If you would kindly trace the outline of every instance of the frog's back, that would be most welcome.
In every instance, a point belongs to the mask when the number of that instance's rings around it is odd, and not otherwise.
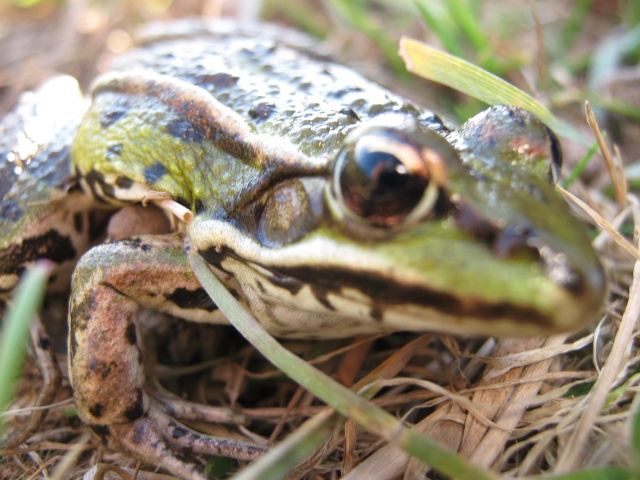
[[[306,153],[318,154],[318,142],[322,141],[322,148],[330,154],[341,145],[345,134],[357,123],[384,112],[401,111],[420,115],[416,108],[348,68],[335,64],[323,55],[314,53],[312,39],[297,32],[262,24],[243,25],[216,22],[189,29],[182,28],[180,23],[167,26],[170,30],[146,37],[146,45],[122,57],[113,67],[114,71],[125,72],[137,69],[146,69],[184,81],[202,88],[222,103],[246,119],[257,132],[285,137]]]
[[[279,38],[255,27],[243,28],[218,22],[215,29],[202,25],[181,31],[178,24],[173,24],[161,35],[147,36],[146,44],[120,58],[109,73],[97,82],[94,88],[92,108],[81,129],[74,150],[74,162],[98,197],[136,202],[140,196],[140,187],[134,193],[123,191],[132,184],[170,193],[179,202],[197,211],[205,209],[219,216],[232,211],[238,202],[268,180],[265,175],[276,170],[283,176],[324,171],[350,131],[361,122],[382,113],[400,111],[416,116],[432,117],[350,70],[309,52],[307,37],[281,32]]]

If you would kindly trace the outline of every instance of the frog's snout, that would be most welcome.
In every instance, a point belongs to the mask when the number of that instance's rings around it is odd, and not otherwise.
[[[587,238],[582,239],[585,243],[584,248],[576,249],[574,241],[568,243],[577,251],[583,251],[581,256],[570,249],[558,247],[565,242],[559,242],[529,223],[517,223],[510,225],[501,225],[496,220],[483,215],[471,205],[457,203],[453,219],[457,227],[484,243],[492,252],[495,257],[508,261],[523,255],[531,255],[536,258],[548,278],[556,285],[562,288],[572,297],[586,299],[602,297],[606,284],[605,276],[602,266],[587,242]]]
[[[524,250],[532,251],[537,257],[547,276],[553,283],[562,288],[575,297],[601,296],[605,288],[605,276],[601,264],[594,255],[592,262],[584,258],[577,262],[568,252],[559,251],[555,249],[537,233],[533,227],[526,225],[513,226],[500,230],[496,235],[492,245],[493,253],[502,258],[508,258]]]

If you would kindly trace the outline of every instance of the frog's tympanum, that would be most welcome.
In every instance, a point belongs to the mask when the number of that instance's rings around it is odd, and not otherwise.
[[[516,107],[493,106],[455,130],[448,129],[436,116],[308,50],[308,39],[270,27],[249,28],[222,23],[194,28],[174,23],[147,37],[141,47],[126,54],[95,82],[89,103],[77,94],[27,96],[0,126],[0,226],[0,292],[9,293],[26,264],[45,257],[59,265],[53,284],[63,284],[73,268],[69,321],[69,370],[79,417],[109,445],[186,478],[206,478],[194,455],[210,452],[250,460],[265,451],[261,446],[197,434],[176,422],[146,395],[137,316],[140,309],[151,309],[198,322],[225,322],[190,270],[186,252],[194,248],[272,334],[284,337],[321,338],[390,331],[436,331],[464,335],[544,335],[578,328],[593,319],[603,298],[604,274],[583,227],[553,188],[562,157],[557,139],[536,117]],[[161,198],[171,199],[193,212],[190,223],[175,222],[172,231],[104,243],[87,251],[88,212]]]

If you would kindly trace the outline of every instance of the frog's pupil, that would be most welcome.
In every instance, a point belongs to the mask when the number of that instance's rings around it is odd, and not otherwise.
[[[377,226],[391,226],[397,224],[414,209],[422,197],[427,186],[428,180],[415,172],[411,172],[400,157],[390,151],[381,151],[369,148],[367,142],[362,139],[353,146],[349,147],[341,154],[345,156],[341,163],[342,170],[339,174],[340,187],[346,207],[360,217]]]
[[[367,180],[371,195],[375,196],[392,194],[396,192],[407,183],[407,170],[397,157],[391,154],[384,152],[356,151],[356,165],[362,173],[362,178]]]

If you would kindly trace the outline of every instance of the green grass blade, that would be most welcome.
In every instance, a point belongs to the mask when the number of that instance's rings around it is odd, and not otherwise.
[[[436,4],[428,0],[416,0],[415,4],[423,20],[429,28],[437,37],[447,51],[459,57],[464,56],[464,51],[457,34],[459,31],[453,23],[446,12],[438,9]]]
[[[535,478],[544,478],[544,480],[638,480],[636,476],[627,468],[623,467],[610,467],[598,469],[579,471],[566,474],[540,477],[532,477]]]
[[[352,419],[362,427],[397,445],[412,455],[444,474],[462,480],[495,480],[495,475],[489,471],[473,465],[435,440],[407,429],[398,419],[335,381],[281,346],[233,296],[216,277],[202,258],[193,249],[189,257],[193,271],[215,303],[239,332],[272,363],[287,375],[343,415]]]
[[[15,393],[17,380],[20,374],[28,340],[30,326],[35,314],[39,311],[45,294],[47,280],[51,271],[50,262],[41,261],[27,271],[16,290],[13,302],[6,314],[2,331],[0,335],[0,412],[4,412]],[[4,429],[4,419],[0,416],[0,434]]]
[[[460,0],[448,0],[447,4],[450,12],[457,24],[460,24],[462,30],[476,52],[483,52],[488,49],[489,44],[483,30],[474,17],[470,8]]]
[[[286,477],[289,472],[310,455],[329,437],[336,423],[341,417],[335,413],[331,415],[325,414],[319,415],[306,422],[282,442],[269,451],[266,455],[257,460],[234,476],[231,480],[278,480]]]
[[[560,54],[564,54],[574,43],[581,33],[587,16],[593,0],[576,0],[570,9],[561,31],[561,37],[558,46],[561,50]]]
[[[631,436],[630,440],[632,451],[633,466],[635,470],[636,476],[640,475],[640,402],[638,398],[635,398],[632,404],[633,411],[630,424]]]
[[[480,100],[490,105],[503,104],[519,106],[535,114],[548,126],[558,134],[587,146],[591,146],[590,142],[570,125],[553,116],[546,107],[521,90],[496,76],[466,61],[428,46],[419,42],[405,37],[401,40],[400,53],[409,71],[435,82],[448,86]]]
[[[599,149],[598,143],[595,141],[591,147],[583,157],[575,166],[571,171],[567,177],[561,183],[563,188],[568,189],[572,185],[574,181],[578,179],[588,164],[595,154]]]
[[[339,15],[353,26],[367,35],[378,47],[382,51],[394,72],[400,75],[406,74],[404,66],[402,61],[398,55],[395,43],[384,33],[384,29],[378,26],[370,17],[364,5],[358,6],[358,2],[346,0],[329,0],[329,2],[338,13]]]

